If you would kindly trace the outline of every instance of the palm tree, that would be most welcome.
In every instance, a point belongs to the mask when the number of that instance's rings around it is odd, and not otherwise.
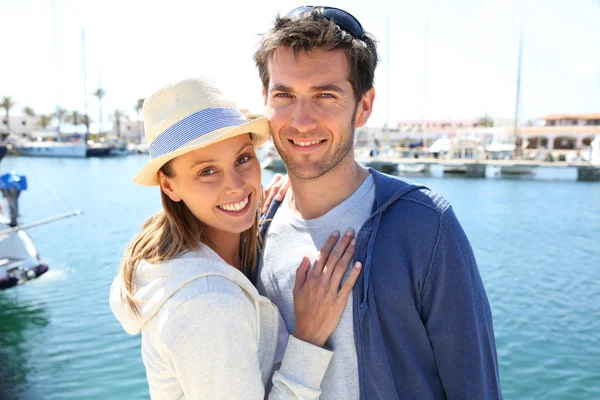
[[[30,107],[26,106],[28,107],[24,107],[23,110],[22,110],[25,115],[30,117],[34,117],[36,116],[34,110]]]
[[[89,137],[89,129],[91,121],[91,120],[87,114],[83,114],[82,116],[81,114],[81,122],[86,128],[86,133],[85,138],[86,144]]]
[[[494,121],[487,113],[482,116],[483,117],[478,118],[477,123],[479,126],[484,127],[493,127],[494,123]]]
[[[57,132],[60,138],[61,132],[60,127],[61,129],[61,123],[64,122],[67,115],[67,110],[62,108],[57,108],[55,115],[55,117],[57,120]]]
[[[98,88],[93,94],[93,96],[97,97],[99,102],[99,127],[98,131],[99,137],[102,132],[102,100],[106,93],[103,88]]]
[[[121,137],[120,130],[121,124],[121,120],[125,115],[124,111],[117,109],[116,111],[115,109],[113,116],[116,128],[117,138],[118,139],[122,138]]]
[[[80,113],[76,110],[73,110],[66,118],[66,122],[70,123],[74,126],[75,130],[75,133],[78,133],[78,127],[81,123],[81,117]]]
[[[55,117],[51,115],[40,115],[38,122],[39,126],[44,130],[50,125],[52,120]]]
[[[137,103],[134,108],[138,117],[140,128],[139,133],[140,131],[140,141],[141,141],[143,134],[143,122],[141,117],[140,119],[140,114],[143,109],[144,98],[139,98],[141,99],[138,99]]]
[[[10,96],[3,96],[3,101],[0,105],[0,107],[4,108],[6,113],[6,123],[8,131],[8,134],[12,133],[11,132],[9,115],[10,111],[10,109],[16,105],[16,101],[15,103]]]

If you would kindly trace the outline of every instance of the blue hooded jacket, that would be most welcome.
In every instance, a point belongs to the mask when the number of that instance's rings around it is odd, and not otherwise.
[[[425,188],[371,169],[375,184],[376,198],[372,214],[358,233],[354,260],[363,262],[363,270],[353,290],[353,321],[359,373],[360,396],[361,400],[490,399],[502,399],[491,311],[471,246],[450,205],[445,199]],[[269,221],[274,215],[281,202],[273,202],[263,219]],[[269,226],[268,222],[261,225],[261,233],[264,238]]]

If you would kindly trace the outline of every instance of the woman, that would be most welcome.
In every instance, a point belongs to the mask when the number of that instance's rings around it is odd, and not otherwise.
[[[189,79],[171,84],[153,93],[144,103],[144,128],[152,159],[140,171],[134,181],[141,185],[160,185],[163,210],[147,221],[139,234],[127,248],[120,271],[111,288],[111,308],[127,332],[131,334],[142,332],[142,352],[152,399],[263,399],[266,386],[272,399],[287,398],[316,399],[320,394],[320,384],[333,353],[322,346],[336,326],[360,270],[359,262],[340,289],[342,277],[353,255],[354,245],[351,232],[342,236],[336,247],[337,235],[333,234],[324,246],[309,273],[310,261],[305,257],[298,268],[294,291],[297,327],[293,335],[289,337],[276,308],[269,300],[261,296],[246,277],[256,265],[258,209],[261,192],[260,165],[253,150],[269,138],[269,126],[264,118],[246,122],[239,110],[205,79]],[[280,363],[280,367],[273,375],[273,366]]]

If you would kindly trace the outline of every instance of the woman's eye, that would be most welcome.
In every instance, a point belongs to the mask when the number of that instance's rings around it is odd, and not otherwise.
[[[238,159],[238,164],[242,164],[247,162],[249,161],[251,157],[247,155],[243,156]]]
[[[207,168],[199,173],[199,177],[200,176],[204,177],[212,175],[217,172],[212,168]]]

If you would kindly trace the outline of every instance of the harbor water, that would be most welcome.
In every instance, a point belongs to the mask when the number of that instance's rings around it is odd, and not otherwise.
[[[149,395],[140,352],[140,337],[126,335],[108,307],[109,288],[126,244],[160,205],[158,189],[135,186],[130,180],[149,156],[129,156],[109,159],[57,159],[6,157],[0,164],[0,172],[14,170],[27,176],[29,187],[20,197],[22,222],[29,222],[76,209],[83,209],[84,215],[36,227],[28,231],[51,270],[38,280],[0,293],[0,394],[14,389],[19,399],[148,399]],[[493,313],[502,387],[506,399],[600,399],[600,183],[518,180],[415,177],[410,178],[445,196],[452,204],[474,248]],[[267,182],[272,174],[266,170],[262,180]]]

